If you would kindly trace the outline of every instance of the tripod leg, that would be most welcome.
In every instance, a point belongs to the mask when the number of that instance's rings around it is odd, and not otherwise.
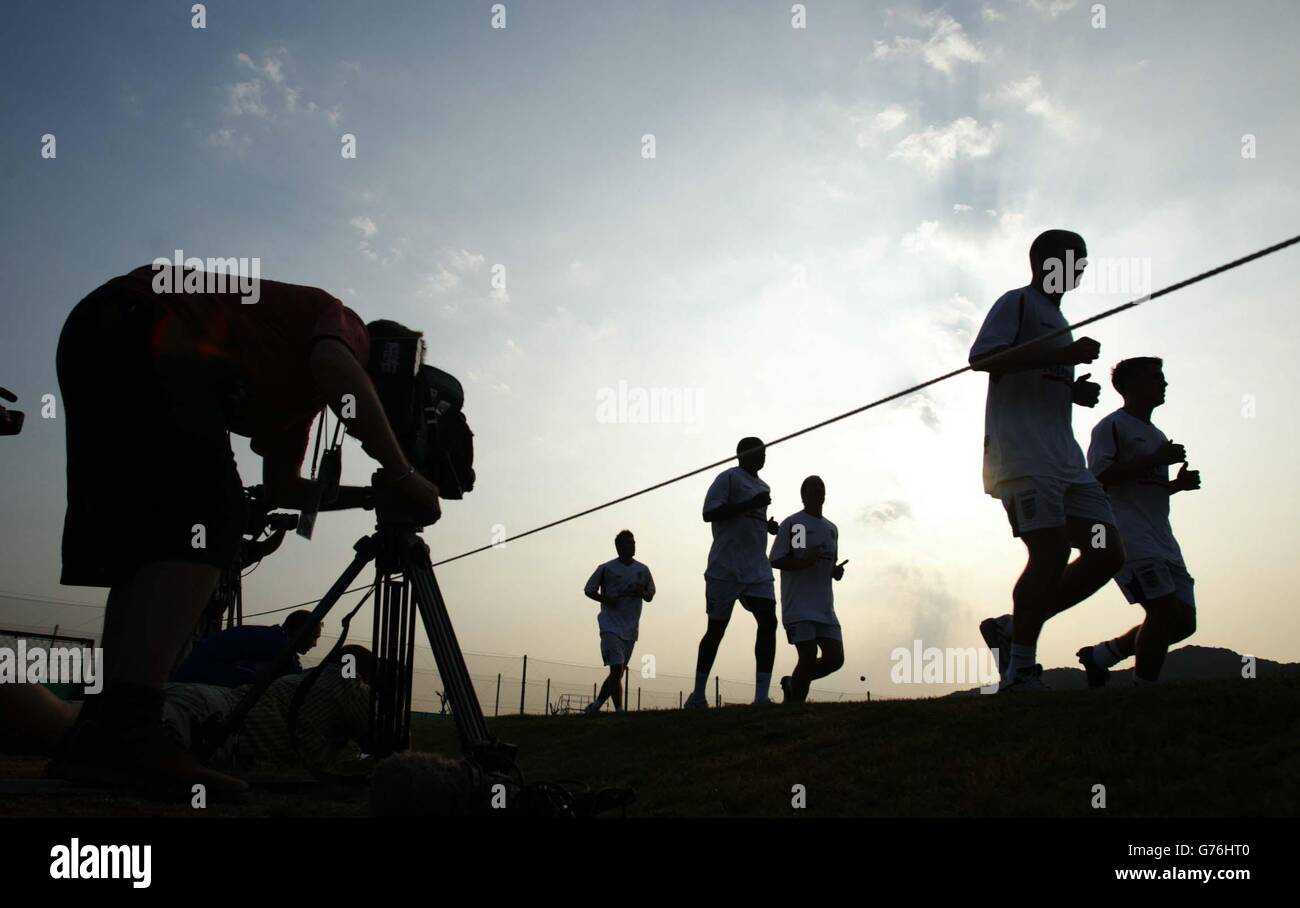
[[[412,536],[402,553],[402,569],[414,588],[416,600],[446,691],[463,749],[489,770],[504,770],[513,765],[514,747],[499,742],[489,733],[460,648],[452,628],[448,612],[428,558],[427,549],[417,537]]]
[[[248,713],[274,681],[288,668],[297,649],[308,640],[325,616],[375,556],[373,539],[365,537],[356,544],[356,556],[312,611],[313,620],[304,624],[277,657],[263,669],[249,690],[225,719],[203,733],[203,742],[196,751],[200,759],[208,759],[243,722]]]

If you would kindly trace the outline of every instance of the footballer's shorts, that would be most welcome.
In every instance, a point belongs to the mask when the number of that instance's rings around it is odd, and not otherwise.
[[[728,621],[732,614],[735,603],[739,599],[745,609],[753,612],[753,608],[744,600],[766,600],[771,602],[775,608],[775,588],[773,580],[748,583],[706,577],[706,612],[710,621]]]
[[[833,623],[826,623],[814,621],[797,621],[785,625],[788,641],[792,644],[827,639],[842,641],[842,635],[841,626],[837,621]]]
[[[1116,522],[1109,500],[1102,485],[1089,474],[1083,473],[1080,482],[1071,482],[1051,477],[1036,476],[1011,479],[997,485],[994,495],[1001,500],[1008,517],[1014,536],[1019,537],[1030,531],[1066,526],[1068,517],[1115,526]]]
[[[601,632],[600,637],[601,653],[603,664],[607,666],[617,666],[629,664],[635,642],[624,638],[612,632]]]
[[[1194,581],[1184,565],[1163,559],[1135,559],[1125,563],[1114,579],[1130,604],[1140,604],[1171,595],[1175,595],[1178,601],[1195,608]]]
[[[90,294],[73,308],[61,332],[56,357],[67,449],[67,508],[63,532],[61,584],[109,587],[129,581],[140,567],[153,562],[178,561],[228,568],[237,558],[246,518],[242,487],[229,439],[220,383],[215,369],[204,364],[160,356],[153,342],[161,314],[149,300],[109,283]]]

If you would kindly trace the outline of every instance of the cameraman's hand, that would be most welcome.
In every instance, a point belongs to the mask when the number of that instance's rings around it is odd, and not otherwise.
[[[438,487],[417,471],[413,471],[395,484],[393,489],[404,503],[416,510],[431,517],[430,524],[437,522],[441,515]]]

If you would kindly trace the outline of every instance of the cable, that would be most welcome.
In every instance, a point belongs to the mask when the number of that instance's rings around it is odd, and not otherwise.
[[[1022,344],[1006,349],[984,359],[980,365],[989,364],[1020,350],[1043,343],[1073,330],[1099,321],[1268,255],[1300,242],[1300,236],[1296,236],[1194,276]],[[434,568],[486,551],[580,518],[721,466],[739,458],[737,454],[531,529],[499,541],[433,563]],[[771,447],[906,396],[972,370],[972,365],[967,365],[775,439],[763,447]]]
[[[1201,273],[1019,345],[1005,349],[981,361],[982,366],[993,363],[1013,353],[1048,341],[1077,329],[1097,322],[1292,246],[1300,242],[1298,235]],[[481,546],[436,562],[431,566],[438,567],[498,547],[501,543],[516,541],[613,506],[724,465],[738,458],[737,454],[694,469],[630,493],[527,530],[496,543]],[[769,448],[878,407],[973,370],[971,364],[966,365],[785,435],[765,444]],[[321,599],[314,599],[296,605],[250,614],[247,618],[264,616],[316,604]],[[368,585],[347,590],[345,594],[369,589]],[[86,605],[79,603],[60,603],[74,605]]]

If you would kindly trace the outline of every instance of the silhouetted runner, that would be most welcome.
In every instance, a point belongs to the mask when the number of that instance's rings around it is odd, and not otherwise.
[[[607,700],[612,698],[616,712],[624,712],[623,681],[638,635],[642,604],[653,600],[655,593],[654,581],[648,567],[635,560],[636,544],[633,534],[625,528],[615,536],[615,546],[618,557],[599,566],[586,583],[584,594],[601,605],[598,617],[602,662],[610,670],[599,691],[597,698],[586,710],[591,714],[598,712]]]
[[[815,475],[806,478],[799,489],[804,508],[781,522],[770,553],[770,564],[780,572],[781,617],[789,642],[797,648],[798,660],[792,674],[780,679],[785,703],[797,703],[806,700],[811,682],[827,676],[840,668],[845,663],[841,628],[833,606],[833,582],[843,578],[843,563],[838,564],[838,528],[822,514],[827,490],[823,480]]]
[[[1027,546],[1028,564],[1013,588],[1013,614],[984,620],[979,627],[985,642],[998,654],[1004,691],[1045,690],[1035,648],[1045,620],[1093,595],[1124,563],[1124,548],[1109,501],[1100,483],[1088,470],[1071,425],[1072,405],[1094,407],[1101,389],[1085,375],[1075,379],[1074,365],[1093,362],[1101,352],[1099,342],[1087,337],[1074,340],[1068,330],[1050,341],[1008,354],[996,362],[985,362],[991,355],[1069,327],[1060,307],[1063,294],[1074,288],[1086,265],[1086,245],[1078,233],[1052,229],[1037,236],[1030,248],[1032,279],[1029,285],[1005,293],[990,309],[968,357],[974,370],[988,372],[983,468],[985,492],[1003,502],[1013,533]],[[1071,547],[1080,550],[1079,558],[1068,564]]]
[[[767,535],[777,533],[777,523],[766,516],[771,500],[769,486],[757,476],[765,463],[765,448],[761,439],[748,437],[738,443],[739,464],[718,474],[706,494],[702,518],[712,526],[713,540],[705,573],[707,629],[699,644],[695,688],[685,704],[686,708],[707,708],[707,680],[737,599],[756,619],[756,703],[770,702],[768,694],[775,655],[777,619],[773,575],[767,556]]]
[[[1200,489],[1200,473],[1187,467],[1185,447],[1170,440],[1150,421],[1154,409],[1165,402],[1166,382],[1161,358],[1141,357],[1121,361],[1112,372],[1112,385],[1123,397],[1125,405],[1102,419],[1094,428],[1088,453],[1088,466],[1106,488],[1124,539],[1127,559],[1115,579],[1129,602],[1144,607],[1145,620],[1119,637],[1078,651],[1091,688],[1105,685],[1111,666],[1136,654],[1134,680],[1138,685],[1157,681],[1169,647],[1189,637],[1196,629],[1194,581],[1188,572],[1170,524],[1170,497],[1177,492]],[[1173,481],[1168,480],[1169,465],[1184,464]]]

